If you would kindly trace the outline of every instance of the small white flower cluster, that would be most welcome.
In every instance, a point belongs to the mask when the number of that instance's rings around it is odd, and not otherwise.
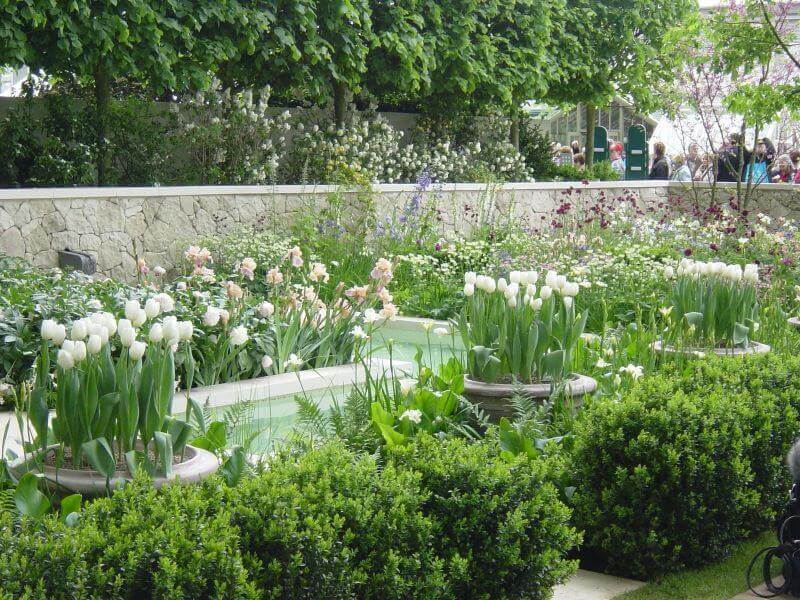
[[[676,271],[678,276],[688,276],[696,278],[706,276],[715,277],[735,283],[742,282],[749,284],[757,284],[759,280],[758,264],[746,264],[744,270],[740,264],[727,264],[719,261],[711,262],[705,262],[684,258],[680,263]],[[665,269],[665,273],[668,277],[672,274]]]
[[[125,303],[125,317],[118,320],[109,312],[95,312],[86,317],[75,320],[70,324],[68,340],[66,326],[50,319],[43,320],[40,332],[41,338],[60,348],[57,355],[57,364],[66,371],[86,359],[87,355],[97,355],[114,335],[118,335],[121,345],[126,348],[131,359],[135,361],[141,359],[147,347],[146,343],[137,339],[138,330],[145,322],[174,309],[174,301],[168,294],[161,294],[147,300],[143,308],[137,300],[130,300]],[[175,316],[170,315],[151,325],[147,339],[152,343],[164,341],[175,351],[180,341],[190,340],[194,332],[193,324],[189,321],[178,321]]]

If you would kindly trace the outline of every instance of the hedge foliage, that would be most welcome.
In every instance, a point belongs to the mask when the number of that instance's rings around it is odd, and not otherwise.
[[[577,489],[573,498],[576,525],[585,532],[586,553],[602,559],[609,570],[630,576],[650,578],[667,572],[718,560],[732,543],[768,527],[785,501],[790,479],[782,460],[798,432],[798,411],[800,407],[800,382],[795,375],[800,369],[800,358],[767,355],[758,357],[713,359],[689,363],[682,371],[645,378],[619,401],[604,399],[591,403],[579,418],[571,458]]]
[[[492,443],[469,444],[460,440],[444,441],[424,438],[383,459],[352,453],[335,441],[312,451],[275,457],[267,470],[230,489],[214,478],[200,485],[152,491],[146,481],[137,481],[110,497],[87,505],[77,525],[69,526],[51,517],[38,521],[0,516],[0,598],[244,598],[546,598],[555,584],[574,572],[575,562],[563,558],[579,539],[569,522],[569,512],[548,480],[551,467],[546,460],[503,460]]]

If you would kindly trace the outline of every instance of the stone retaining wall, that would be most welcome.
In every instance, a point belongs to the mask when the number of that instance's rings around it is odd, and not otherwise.
[[[235,186],[124,188],[76,188],[0,190],[0,252],[25,257],[41,267],[57,265],[57,251],[65,248],[89,252],[97,258],[98,272],[127,279],[134,275],[136,250],[152,265],[174,266],[187,244],[204,235],[233,232],[246,227],[266,227],[287,232],[292,220],[300,213],[318,212],[332,193],[344,195],[344,203],[372,209],[381,217],[398,213],[416,193],[414,185],[374,185],[370,203],[357,203],[357,193],[330,186]],[[611,197],[634,192],[644,202],[661,202],[673,194],[709,193],[705,190],[683,189],[679,183],[645,182],[594,182],[589,184],[533,183],[488,186],[480,184],[447,184],[436,186],[422,194],[422,201],[434,200],[441,212],[443,229],[467,230],[472,223],[464,217],[464,206],[468,205],[485,219],[525,218],[530,223],[540,223],[565,201],[572,203],[590,202],[601,194]],[[772,185],[757,190],[756,206],[777,215],[796,215],[796,191],[792,186]],[[718,197],[727,193],[718,190]]]

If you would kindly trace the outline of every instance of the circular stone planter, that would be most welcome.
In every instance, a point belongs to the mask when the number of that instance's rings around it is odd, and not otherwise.
[[[683,349],[677,349],[669,345],[663,345],[661,341],[656,341],[651,344],[651,348],[656,352],[673,355],[691,356],[695,356],[699,353],[706,354],[710,352],[719,356],[741,356],[755,354],[761,354],[770,352],[771,348],[769,345],[757,342],[751,342],[747,348],[725,348],[703,349],[693,349],[689,348]]]
[[[800,317],[792,317],[787,320],[789,324],[796,328],[800,329]]]
[[[551,396],[553,389],[553,385],[547,382],[527,385],[510,383],[488,383],[472,380],[465,375],[464,382],[464,394],[472,403],[477,404],[486,412],[491,422],[497,422],[503,417],[513,417],[513,409],[508,400],[517,395],[523,395],[531,398],[544,400]],[[593,393],[597,388],[597,382],[592,378],[584,375],[574,374],[565,384],[565,394],[574,399],[573,408],[579,408],[582,404],[584,395]]]
[[[90,498],[108,495],[108,489],[115,489],[119,484],[133,479],[127,471],[116,471],[107,484],[105,476],[94,470],[81,470],[43,465],[43,477],[58,488]],[[172,472],[169,477],[157,476],[152,477],[152,485],[158,489],[170,481],[183,485],[196,483],[217,471],[219,467],[219,461],[214,454],[206,450],[187,445],[183,462],[172,464]],[[39,468],[33,463],[33,459],[29,457],[27,462],[23,459],[11,466],[12,471],[19,477],[32,466],[35,472]],[[58,446],[49,446],[48,452]]]

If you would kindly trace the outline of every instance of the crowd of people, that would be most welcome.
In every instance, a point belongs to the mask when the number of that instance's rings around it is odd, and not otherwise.
[[[774,144],[768,137],[758,138],[754,149],[746,147],[742,134],[735,132],[729,135],[720,149],[715,152],[701,152],[700,146],[695,143],[690,144],[686,153],[679,153],[669,157],[663,142],[657,141],[651,145],[648,179],[687,182],[722,182],[751,181],[755,183],[783,183],[800,184],[800,149],[778,154]],[[578,141],[573,141],[568,147],[556,143],[552,145],[553,161],[558,165],[571,164],[582,169],[585,165],[585,153]],[[625,149],[622,143],[609,140],[609,158],[612,167],[622,180],[626,177],[626,162]]]

